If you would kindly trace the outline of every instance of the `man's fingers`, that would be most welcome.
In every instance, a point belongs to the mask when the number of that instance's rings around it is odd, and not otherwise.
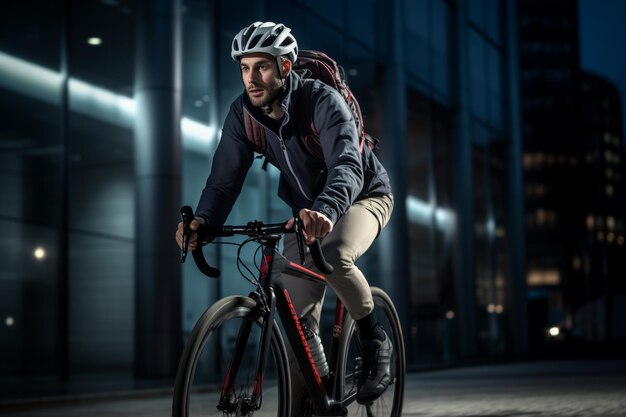
[[[190,235],[189,239],[188,248],[193,250],[196,246],[198,237],[198,234],[194,232],[193,231]],[[183,232],[181,227],[176,233],[175,238],[176,236],[176,241],[179,247],[182,249],[183,245]]]
[[[300,216],[302,220],[305,239],[309,245],[310,244],[314,243],[317,239],[325,236],[332,231],[332,224],[328,218],[324,215],[322,213],[306,209],[302,209],[300,212]]]
[[[294,219],[293,217],[289,219],[286,224],[285,227],[286,230],[291,230],[293,227],[295,223],[295,217]]]
[[[315,236],[310,234],[305,231],[307,230],[303,230],[303,235],[306,242],[309,245],[313,244],[316,240]]]

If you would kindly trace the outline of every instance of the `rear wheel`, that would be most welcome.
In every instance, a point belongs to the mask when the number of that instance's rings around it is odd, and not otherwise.
[[[254,410],[252,393],[255,385],[257,358],[260,342],[262,320],[259,316],[256,302],[248,297],[233,296],[220,300],[207,310],[198,321],[187,342],[179,366],[174,389],[173,416],[182,417],[209,416],[288,416],[290,396],[289,371],[286,350],[278,327],[274,322],[269,355],[265,367],[261,406],[259,410]],[[250,330],[236,376],[231,382],[231,388],[225,395],[221,395],[239,331],[243,324],[251,324]]]
[[[348,415],[353,416],[400,417],[402,413],[406,365],[402,331],[398,315],[390,298],[385,292],[378,288],[371,287],[375,306],[374,314],[378,323],[382,325],[386,333],[393,343],[393,353],[391,359],[391,383],[383,394],[370,404],[360,404],[353,400],[348,407]],[[356,322],[347,314],[344,325],[337,366],[337,372],[339,384],[338,391],[338,398],[355,397],[362,366],[362,350]]]

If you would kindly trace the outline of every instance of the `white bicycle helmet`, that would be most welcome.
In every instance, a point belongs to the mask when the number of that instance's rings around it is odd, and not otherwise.
[[[275,57],[286,56],[294,63],[297,58],[298,48],[297,43],[289,28],[282,24],[276,24],[273,22],[255,22],[240,31],[233,40],[231,50],[231,57],[238,62],[241,56],[252,53],[266,53]]]

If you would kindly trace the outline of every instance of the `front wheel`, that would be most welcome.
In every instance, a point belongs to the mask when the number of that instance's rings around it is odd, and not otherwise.
[[[377,321],[383,328],[393,343],[393,353],[391,359],[391,383],[384,393],[370,404],[362,404],[352,401],[347,407],[349,416],[401,417],[402,413],[406,365],[403,336],[398,315],[392,302],[388,295],[381,288],[371,287],[375,307],[373,312]],[[344,323],[337,366],[338,385],[337,390],[338,398],[349,398],[356,396],[362,363],[362,350],[356,322],[347,314]]]
[[[172,417],[217,416],[288,416],[290,404],[290,386],[287,354],[277,323],[273,323],[270,349],[263,376],[258,380],[256,373],[262,325],[262,319],[259,315],[256,302],[249,297],[234,296],[219,300],[203,314],[195,326],[187,342],[180,361],[175,382]],[[248,333],[242,352],[237,373],[227,382],[231,388],[223,393],[236,341],[241,329],[248,329],[244,333]],[[254,409],[255,399],[252,393],[254,388],[260,382],[263,387],[259,410]]]

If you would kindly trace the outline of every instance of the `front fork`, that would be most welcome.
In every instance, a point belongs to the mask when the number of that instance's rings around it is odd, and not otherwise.
[[[262,402],[262,389],[265,365],[269,354],[276,308],[276,298],[273,288],[270,287],[268,278],[271,270],[272,256],[274,252],[274,245],[269,245],[264,248],[260,279],[263,295],[255,291],[249,295],[257,304],[257,317],[241,322],[230,363],[217,408],[225,412],[233,412],[237,406],[242,406],[248,410],[259,410]],[[247,398],[233,398],[233,385],[248,343],[253,324],[258,316],[263,319],[254,385],[252,395]]]
[[[258,311],[263,320],[255,378],[252,394],[249,398],[233,398],[233,393],[237,391],[234,388],[234,384],[242,359],[247,347],[254,320],[244,320],[241,324],[236,340],[225,381],[221,391],[221,397],[217,408],[222,411],[229,412],[231,408],[235,406],[235,402],[243,401],[249,410],[259,410],[262,400],[262,386],[265,366],[270,350],[270,344],[272,336],[274,319],[276,306],[276,298],[272,289],[269,294],[269,300],[265,303],[261,302],[257,293],[250,294],[250,297],[256,300],[259,309],[264,311]],[[264,304],[268,307],[266,311]]]

